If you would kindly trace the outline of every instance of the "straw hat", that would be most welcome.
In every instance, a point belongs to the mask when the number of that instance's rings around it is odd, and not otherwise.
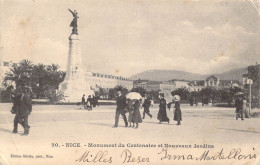
[[[173,98],[174,101],[180,101],[181,99],[182,98],[178,95],[174,95]]]

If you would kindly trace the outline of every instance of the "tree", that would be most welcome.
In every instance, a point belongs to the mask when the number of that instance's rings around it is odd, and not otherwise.
[[[128,93],[128,89],[123,86],[119,85],[118,84],[115,88],[109,89],[109,99],[115,99],[117,95],[117,91],[120,91],[118,90],[122,91],[122,94],[125,95]]]
[[[150,97],[150,98],[154,100],[154,102],[159,102],[159,90],[154,91],[156,90],[151,90],[153,91],[149,91],[148,94]]]
[[[32,79],[34,83],[32,83],[32,89],[36,95],[37,98],[39,98],[44,95],[44,93],[47,89],[46,82],[47,84],[46,79],[47,72],[46,67],[46,66],[42,64],[37,64],[39,65],[34,65],[33,69],[32,70]]]
[[[182,88],[178,88],[170,93],[173,95],[171,96],[178,95],[180,96],[182,100],[187,100],[189,96],[189,92],[187,88],[183,87]]]
[[[136,92],[140,93],[140,94],[143,98],[146,93],[147,95],[147,92],[144,88],[140,87],[135,87],[137,88],[134,88],[130,91],[132,92]]]
[[[10,71],[6,73],[6,75],[4,79],[4,84],[8,85],[8,81],[14,81],[17,87],[18,86],[30,86],[31,84],[31,78],[32,70],[33,66],[31,61],[25,59],[20,62],[18,66],[13,66],[10,70]]]
[[[10,70],[10,71],[6,73],[3,84],[4,84],[7,88],[10,83],[7,82],[15,82],[16,86],[16,87],[23,86],[28,86],[32,88],[34,94],[39,98],[43,96],[47,96],[48,91],[53,93],[57,92],[54,90],[57,89],[60,83],[64,80],[65,76],[65,72],[59,70],[59,66],[55,64],[52,64],[48,66],[46,66],[42,64],[35,65],[30,61],[25,59],[20,62],[18,66],[14,65]]]
[[[95,92],[95,96],[98,96],[102,98],[108,98],[109,92],[110,91],[105,88],[99,88],[99,90]]]
[[[49,92],[54,93],[56,89],[58,89],[59,84],[64,81],[65,76],[65,72],[57,70],[59,69],[59,65],[53,64],[50,65],[48,65],[46,71],[47,69],[47,74],[45,76],[47,88],[48,88]]]
[[[210,99],[213,103],[214,100],[218,100],[220,97],[221,96],[220,93],[217,89],[208,87],[209,88],[203,88],[200,92],[200,96],[206,100],[207,100],[207,103]]]

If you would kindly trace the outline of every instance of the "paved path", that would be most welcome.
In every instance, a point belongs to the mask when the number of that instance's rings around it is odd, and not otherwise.
[[[75,160],[87,150],[93,152],[108,149],[110,155],[114,155],[112,164],[121,164],[123,160],[120,154],[125,148],[88,148],[89,143],[108,144],[129,144],[152,144],[157,145],[161,144],[180,145],[188,145],[201,144],[214,145],[212,152],[217,153],[224,147],[224,152],[228,153],[234,148],[241,148],[245,154],[254,153],[259,155],[260,151],[260,125],[259,118],[250,118],[243,121],[239,120],[235,120],[234,108],[205,107],[192,107],[185,105],[181,106],[183,117],[182,125],[178,127],[173,119],[173,114],[172,110],[167,112],[170,119],[170,124],[167,123],[159,124],[156,118],[158,110],[158,104],[150,109],[153,116],[152,120],[147,116],[140,125],[138,129],[124,127],[123,121],[120,117],[119,128],[113,128],[115,111],[115,106],[111,105],[97,107],[92,111],[86,111],[74,105],[34,105],[32,114],[28,117],[31,128],[29,136],[21,136],[23,131],[20,126],[18,134],[12,134],[14,115],[10,114],[11,104],[0,104],[0,161],[11,164],[26,164],[30,163],[37,164],[52,164],[59,160],[59,164],[78,164]],[[189,164],[191,161],[164,160],[160,161],[160,148],[140,148],[130,147],[129,149],[137,155],[143,155],[150,158],[150,162],[145,164],[172,164],[176,161],[177,164]],[[187,153],[197,155],[201,155],[205,149],[197,149],[193,148],[170,149],[180,154]],[[24,154],[32,154],[35,158],[11,158],[11,154],[23,155]],[[225,160],[220,161],[212,161],[208,162],[202,161],[194,161],[193,164],[197,163],[202,164],[219,164]],[[81,147],[68,148],[65,144],[70,142],[73,143],[80,143]],[[252,164],[253,160],[245,160],[243,161],[235,162],[235,164],[242,164],[247,163]],[[46,157],[36,159],[37,154]],[[53,156],[53,158],[47,158],[45,154]],[[230,160],[226,163],[234,163],[235,160]],[[135,162],[127,164],[137,164]],[[95,164],[102,164],[98,162]]]

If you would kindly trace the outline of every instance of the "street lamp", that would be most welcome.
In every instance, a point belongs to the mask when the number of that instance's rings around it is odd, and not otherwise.
[[[249,86],[249,115],[251,112],[251,85],[253,84],[253,80],[252,79],[248,79],[247,82],[247,83]]]

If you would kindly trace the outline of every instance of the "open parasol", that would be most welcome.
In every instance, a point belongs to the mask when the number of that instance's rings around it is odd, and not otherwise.
[[[126,95],[126,99],[131,99],[132,100],[136,99],[137,100],[142,99],[142,97],[139,93],[135,92],[131,92]]]

